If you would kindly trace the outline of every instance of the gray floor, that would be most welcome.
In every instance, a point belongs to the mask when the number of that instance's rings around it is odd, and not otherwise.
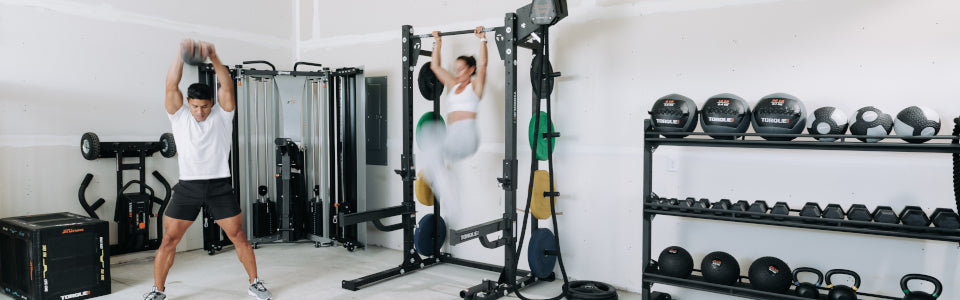
[[[398,265],[401,258],[401,251],[374,247],[349,253],[343,248],[314,248],[312,244],[279,244],[265,246],[256,250],[260,276],[277,299],[459,299],[459,291],[467,287],[478,284],[483,278],[496,279],[499,274],[458,266],[441,264],[404,276],[369,286],[358,291],[350,291],[341,288],[341,281],[367,275]],[[254,299],[246,294],[246,276],[232,249],[228,249],[209,257],[205,251],[199,250],[178,253],[167,282],[167,299]],[[111,266],[113,293],[97,299],[140,299],[152,286],[152,253],[144,252],[112,258],[115,263]],[[525,297],[546,298],[558,294],[562,281],[558,280],[523,289]],[[620,292],[620,299],[642,299],[639,295]],[[2,300],[13,299],[0,294]],[[513,293],[507,298],[517,298]]]

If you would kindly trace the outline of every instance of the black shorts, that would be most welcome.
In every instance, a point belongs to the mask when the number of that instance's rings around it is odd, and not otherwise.
[[[205,207],[207,212],[216,220],[224,219],[238,215],[241,211],[240,206],[234,195],[234,190],[232,186],[231,178],[217,178],[219,179],[195,180],[182,180],[173,187],[173,195],[165,211],[164,215],[177,219],[195,221],[202,207]]]

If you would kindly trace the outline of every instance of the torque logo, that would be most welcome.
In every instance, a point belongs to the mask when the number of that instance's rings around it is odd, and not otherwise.
[[[773,106],[782,106],[785,104],[785,100],[783,99],[771,99],[770,104]]]
[[[461,241],[469,239],[475,237],[479,235],[479,231],[476,231],[462,235],[461,236]]]
[[[658,119],[657,120],[656,118],[656,122],[659,124],[672,124],[677,125],[679,124],[679,120]]]
[[[84,230],[83,228],[77,229],[67,228],[69,229],[64,229],[62,232],[62,234],[76,233],[83,232]]]
[[[790,119],[767,118],[761,118],[761,121],[765,123],[787,124],[791,123],[790,122]]]
[[[732,123],[734,122],[734,118],[730,118],[712,117],[708,117],[709,121],[714,122],[725,122]]]
[[[61,300],[63,300],[75,298],[89,295],[90,293],[90,291],[82,291],[84,292],[79,292],[71,294],[61,296]]]

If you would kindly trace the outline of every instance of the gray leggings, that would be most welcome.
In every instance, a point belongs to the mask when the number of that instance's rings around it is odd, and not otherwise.
[[[479,146],[479,138],[478,131],[475,119],[464,119],[451,123],[447,128],[431,125],[425,125],[421,134],[423,139],[424,155],[429,156],[434,159],[442,158],[444,162],[450,163],[462,160],[476,153]]]

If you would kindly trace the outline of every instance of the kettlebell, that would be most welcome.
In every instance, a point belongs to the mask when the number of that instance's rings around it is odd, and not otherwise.
[[[805,298],[815,299],[819,299],[820,295],[819,288],[823,282],[824,277],[822,273],[818,270],[812,268],[806,267],[802,267],[794,270],[793,275],[794,285],[796,285],[795,291],[795,295]],[[817,275],[817,279],[816,284],[805,282],[803,283],[799,282],[797,274],[804,272],[811,273]]]
[[[905,294],[902,300],[930,300],[937,299],[940,295],[942,291],[942,285],[940,281],[933,277],[920,274],[908,274],[901,279],[900,284],[901,289]],[[933,283],[935,288],[933,294],[928,294],[924,292],[915,291],[911,291],[906,287],[909,280],[920,280]]]
[[[834,269],[828,271],[825,275],[825,282],[830,290],[828,294],[828,299],[833,300],[854,300],[858,299],[856,292],[860,286],[861,282],[860,276],[856,273],[850,270],[842,269]],[[850,286],[840,285],[834,286],[831,281],[833,276],[838,274],[848,275],[854,277],[854,283],[852,287]]]

